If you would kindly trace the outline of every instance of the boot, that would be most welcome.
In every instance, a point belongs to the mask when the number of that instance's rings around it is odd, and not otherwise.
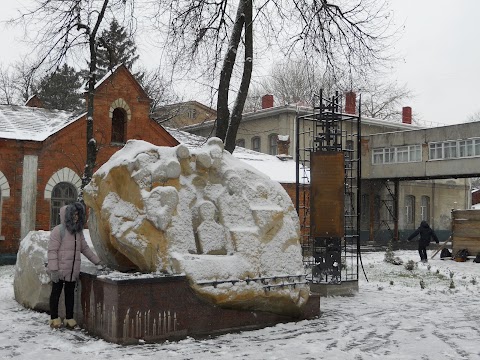
[[[73,329],[77,326],[77,322],[72,318],[73,319],[64,319],[64,323],[65,327],[69,329]]]
[[[49,324],[51,328],[60,328],[62,324],[61,320],[58,316],[58,318],[49,320]]]

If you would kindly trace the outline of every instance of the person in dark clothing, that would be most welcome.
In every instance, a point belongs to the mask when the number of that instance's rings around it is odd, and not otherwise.
[[[428,262],[427,258],[427,254],[426,247],[428,247],[432,239],[438,244],[439,242],[438,238],[433,229],[431,229],[429,225],[426,221],[422,221],[418,229],[417,229],[408,237],[407,241],[411,240],[417,236],[420,235],[418,246],[418,251],[422,262]]]

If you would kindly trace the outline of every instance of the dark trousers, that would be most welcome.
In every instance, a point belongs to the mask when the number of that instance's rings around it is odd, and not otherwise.
[[[427,260],[427,252],[426,247],[422,246],[419,246],[418,250],[421,260]]]
[[[56,283],[52,283],[52,289],[50,297],[50,315],[52,320],[58,318],[58,309],[60,296],[64,287],[65,299],[66,319],[73,319],[74,303],[74,296],[75,286],[76,282],[59,281]]]

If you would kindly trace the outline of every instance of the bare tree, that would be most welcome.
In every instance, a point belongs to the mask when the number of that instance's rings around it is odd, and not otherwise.
[[[15,81],[14,76],[10,67],[4,67],[0,65],[0,103],[10,105],[15,103],[15,98],[17,97],[16,93],[17,93],[15,85]]]
[[[36,80],[36,74],[31,64],[25,59],[8,66],[4,66],[0,65],[0,102],[5,104],[14,105],[22,104],[29,99],[32,94],[31,91],[32,87]]]
[[[218,80],[216,136],[224,140],[226,148],[230,152],[234,150],[236,134],[244,107],[251,78],[253,62],[254,24],[256,33],[264,40],[262,44],[275,42],[283,44],[280,48],[285,54],[302,53],[310,58],[316,58],[328,67],[333,75],[337,73],[334,69],[341,69],[350,74],[355,73],[367,74],[388,58],[384,50],[388,47],[390,14],[381,0],[332,1],[322,0],[299,0],[293,1],[267,0],[256,2],[249,0],[220,0],[216,1],[200,0],[193,2],[185,0],[173,0],[167,3],[160,2],[156,18],[160,27],[168,27],[168,44],[176,65],[184,66],[190,64],[210,64],[208,74]],[[232,79],[237,70],[241,75],[238,87]],[[236,93],[231,112],[229,96]],[[237,60],[237,54],[243,53],[243,61]]]
[[[160,66],[153,70],[140,69],[140,73],[144,74],[140,82],[145,91],[151,100],[152,100],[150,108],[152,112],[157,106],[169,104],[173,103],[178,101],[178,96],[174,91],[172,87],[172,82],[165,77],[162,72],[162,68]]]
[[[385,82],[381,79],[351,79],[347,76],[340,77],[337,69],[337,76],[333,76],[331,73],[319,71],[319,67],[313,67],[303,59],[275,63],[266,78],[250,90],[248,98],[248,108],[258,109],[259,105],[258,99],[265,94],[272,94],[279,105],[288,104],[296,104],[308,106],[314,105],[314,94],[319,94],[321,88],[326,96],[333,95],[334,91],[346,92],[353,89],[362,95],[362,115],[364,116],[386,120],[395,120],[400,118],[403,105],[413,96],[406,86],[400,86],[395,82]]]
[[[466,122],[475,122],[480,121],[480,110],[479,110],[475,112],[468,117]]]
[[[256,86],[254,86],[248,97],[250,104],[257,104],[259,102],[252,97],[271,93],[280,105],[289,104],[297,104],[307,106],[313,106],[314,94],[319,94],[320,89],[323,89],[324,94],[329,94],[335,90],[339,90],[343,87],[334,80],[332,74],[320,70],[320,68],[312,66],[304,58],[274,63],[268,75]]]
[[[369,117],[387,120],[401,119],[402,107],[406,105],[406,101],[412,98],[412,93],[405,85],[401,86],[394,82],[389,82],[391,83],[377,84],[370,90],[368,89],[362,92],[362,115]]]
[[[22,14],[18,21],[23,21],[25,27],[30,30],[25,33],[33,33],[33,29],[37,29],[36,36],[32,41],[37,45],[34,50],[38,51],[40,58],[36,66],[47,65],[47,72],[57,68],[65,62],[68,56],[74,55],[77,50],[77,56],[88,48],[88,60],[89,70],[88,75],[86,136],[87,156],[81,186],[82,190],[88,183],[92,177],[98,151],[93,128],[94,119],[93,115],[95,86],[97,79],[97,53],[99,34],[104,23],[109,24],[114,14],[125,10],[130,1],[120,0],[34,0],[32,9]],[[82,198],[83,192],[81,191],[78,198]]]

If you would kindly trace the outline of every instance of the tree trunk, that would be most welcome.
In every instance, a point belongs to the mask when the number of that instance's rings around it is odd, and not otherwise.
[[[242,31],[245,21],[244,9],[246,0],[239,0],[238,5],[235,23],[232,32],[232,36],[229,43],[227,52],[222,67],[218,89],[217,110],[217,116],[215,136],[225,141],[230,118],[230,112],[228,106],[228,97],[231,78],[236,58],[237,51],[241,38]]]
[[[84,170],[80,192],[78,199],[79,201],[83,201],[83,189],[91,180],[96,163],[97,151],[97,146],[94,134],[94,100],[96,80],[97,61],[96,42],[96,36],[100,25],[103,19],[109,0],[104,0],[103,6],[98,16],[95,26],[89,35],[90,64],[89,69],[89,76],[87,100],[87,113],[86,117],[87,125],[86,147],[87,151],[86,162]]]
[[[245,20],[245,58],[241,84],[238,92],[232,112],[230,122],[227,131],[225,142],[225,149],[231,153],[234,152],[237,132],[241,121],[245,103],[247,97],[253,66],[253,16],[252,18],[253,10],[253,0],[244,0],[245,2],[244,8]]]

